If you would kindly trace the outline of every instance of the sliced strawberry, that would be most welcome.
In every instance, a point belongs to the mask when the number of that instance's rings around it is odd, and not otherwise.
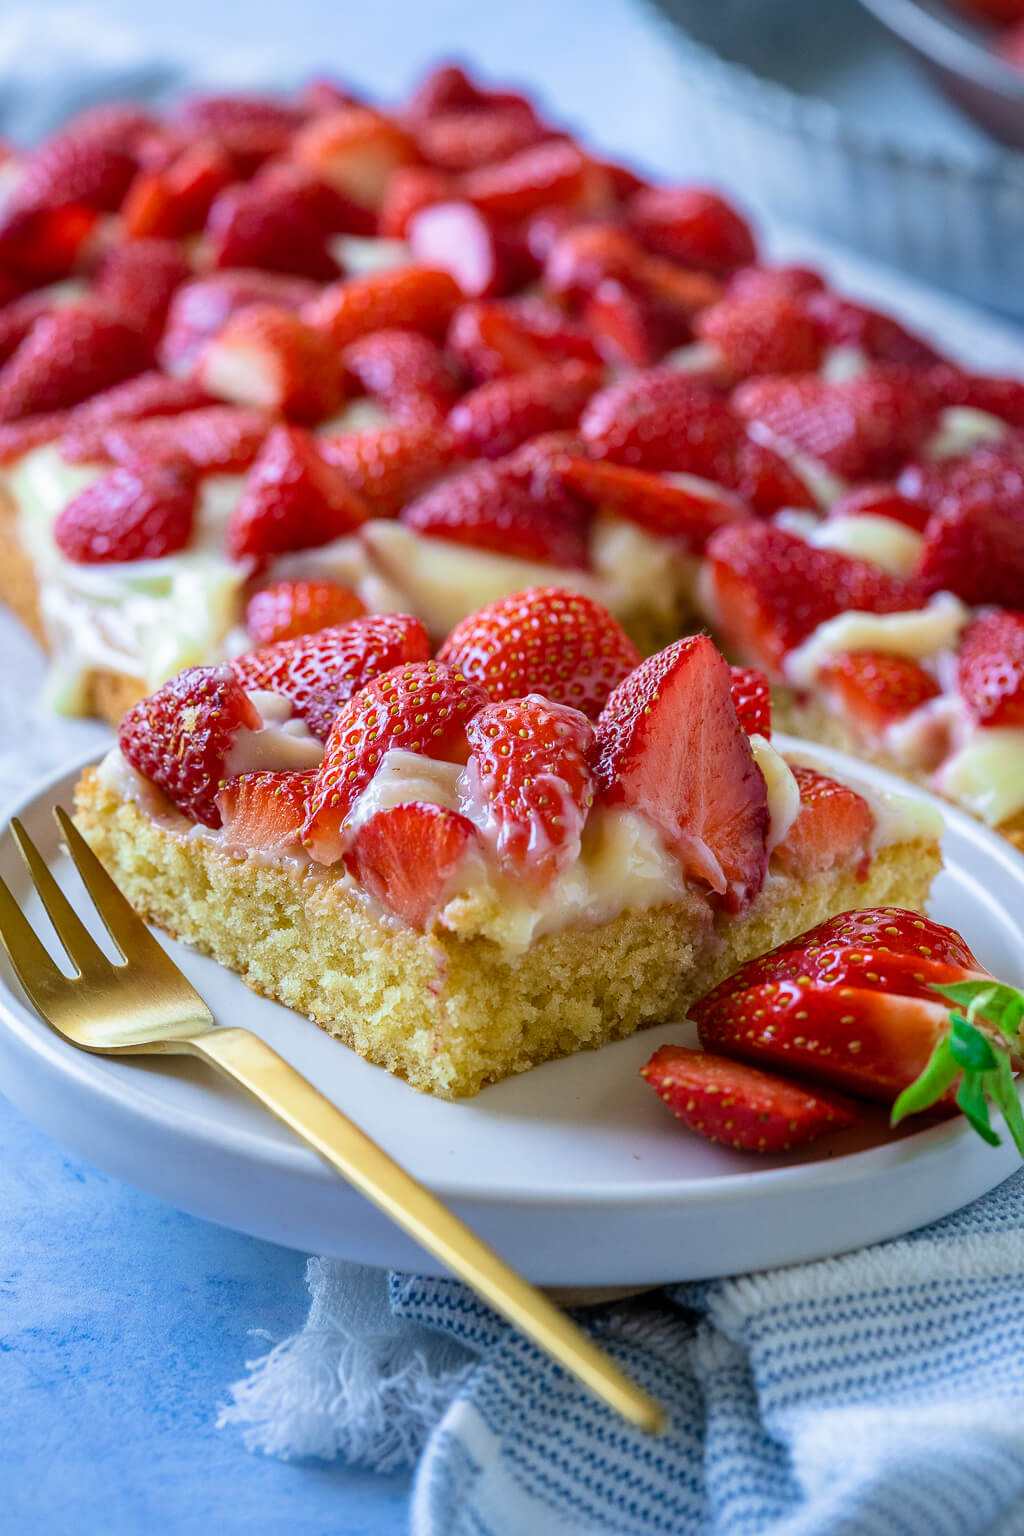
[[[399,665],[427,660],[431,649],[421,622],[407,614],[361,616],[341,626],[279,642],[232,659],[230,666],[246,691],[270,691],[289,699],[314,736],[325,740],[341,705],[369,681]]]
[[[947,510],[947,506],[962,500],[984,502],[991,508],[1012,513],[1017,509],[1024,493],[1024,431],[1010,430],[997,441],[987,441],[965,453],[950,458],[910,463],[904,466],[898,477],[897,488],[900,494],[922,503],[932,512]]]
[[[690,476],[661,474],[600,461],[568,457],[560,470],[566,482],[579,495],[658,536],[680,540],[689,552],[700,552],[715,529],[727,523],[749,518],[749,511],[739,499],[717,486]]]
[[[154,117],[135,101],[109,100],[84,109],[72,115],[65,124],[62,132],[70,137],[116,146],[136,156],[146,139],[156,131],[158,126]]]
[[[304,109],[278,99],[238,94],[211,94],[192,97],[178,105],[171,120],[190,135],[210,137],[216,140],[231,157],[240,176],[249,176],[266,158],[285,151],[307,116]]]
[[[721,1056],[667,1044],[656,1051],[640,1073],[673,1112],[691,1130],[705,1138],[746,1152],[777,1153],[809,1144],[827,1134],[860,1124],[860,1116],[855,1106],[839,1096],[822,1093]]]
[[[154,416],[167,416],[200,409],[211,403],[209,397],[191,380],[176,378],[151,370],[92,396],[64,415],[61,433],[61,450],[64,457],[73,462],[105,457],[104,435],[110,426],[116,423],[141,420]]]
[[[509,375],[523,373],[552,362],[576,359],[582,362],[599,361],[593,342],[584,327],[544,299],[533,296],[463,304],[454,314],[446,340],[447,348],[478,383]]]
[[[177,156],[163,166],[141,169],[128,190],[121,213],[123,231],[127,238],[157,237],[179,239],[202,230],[215,198],[235,181],[235,173],[230,157],[215,140],[201,139],[185,146]]]
[[[524,220],[541,208],[556,205],[585,206],[591,190],[590,163],[578,147],[566,139],[553,139],[521,151],[503,161],[470,172],[461,179],[462,196],[487,216],[506,221]]]
[[[188,668],[126,712],[118,733],[119,748],[131,766],[158,786],[177,807],[193,819],[211,827],[220,826],[221,816],[215,801],[232,747],[241,729],[259,730],[264,722],[228,666]]]
[[[163,330],[168,309],[175,291],[190,275],[190,268],[178,245],[168,240],[147,239],[126,242],[114,247],[105,255],[94,281],[94,291],[101,301],[138,329],[151,346],[155,346]]]
[[[227,537],[228,553],[234,561],[254,557],[261,560],[284,551],[320,546],[355,530],[370,514],[339,469],[327,462],[319,451],[316,440],[301,427],[281,426],[271,430],[247,477],[243,494],[229,522]]]
[[[950,590],[967,603],[1020,607],[1024,590],[1024,523],[1019,506],[1004,493],[992,498],[983,490],[949,495],[927,523],[917,572],[927,592]]]
[[[747,438],[738,445],[731,466],[725,470],[727,485],[759,515],[768,516],[783,508],[817,508],[816,497],[805,481],[785,459],[771,447]]]
[[[14,421],[28,415],[64,409],[149,367],[153,355],[139,332],[116,315],[101,309],[83,306],[56,310],[40,318],[0,372],[0,421]]]
[[[402,521],[422,534],[490,550],[515,558],[574,568],[586,567],[588,518],[567,496],[555,499],[534,495],[531,489],[532,467],[509,461],[498,464],[481,463],[443,481],[412,501],[402,512]]]
[[[365,613],[364,606],[354,591],[339,584],[327,581],[285,580],[259,590],[250,598],[246,608],[245,626],[256,645],[265,645],[345,624]]]
[[[724,484],[732,476],[737,452],[744,439],[743,428],[725,400],[702,379],[670,369],[657,369],[631,376],[595,394],[580,419],[580,431],[592,456],[644,469],[688,472]]]
[[[829,508],[829,517],[867,515],[889,518],[906,526],[917,532],[923,532],[929,516],[928,510],[920,503],[900,494],[892,482],[875,482],[856,487],[845,494]]]
[[[452,878],[468,850],[478,841],[473,823],[459,813],[429,802],[412,801],[377,812],[355,830],[344,853],[346,868],[374,898],[416,930],[425,931],[437,913]]]
[[[771,735],[771,699],[769,682],[764,673],[754,668],[730,666],[730,692],[741,727],[748,736],[758,734],[769,740]]]
[[[478,106],[486,97],[461,66],[453,63],[444,63],[433,66],[413,92],[404,109],[404,116],[412,122],[418,123],[438,113]]]
[[[547,132],[529,107],[512,105],[487,109],[454,109],[435,114],[417,126],[416,141],[421,155],[432,165],[448,173],[467,172],[508,158],[547,136]]]
[[[450,201],[457,190],[448,176],[432,168],[420,166],[406,166],[395,171],[389,181],[378,211],[378,232],[382,237],[401,240],[406,236],[413,217],[422,210],[434,204]]]
[[[192,534],[196,490],[194,481],[167,467],[155,466],[136,471],[119,467],[85,487],[61,510],[53,529],[54,540],[65,558],[81,563],[122,562],[160,558],[184,548]]]
[[[70,424],[70,412],[55,412],[27,417],[13,423],[0,424],[0,464],[10,464],[34,449],[61,437]]]
[[[317,231],[320,237],[340,233],[366,237],[377,233],[375,216],[368,210],[353,201],[331,183],[288,161],[275,159],[266,164],[252,182],[252,191],[279,209],[289,212],[300,228]]]
[[[733,382],[755,375],[806,372],[818,368],[822,348],[815,327],[799,301],[780,296],[773,298],[745,298],[727,297],[700,312],[694,323],[694,332],[699,339],[714,346],[720,358],[724,377]]]
[[[28,335],[37,321],[54,307],[51,297],[45,294],[27,293],[0,307],[0,364],[4,364]]]
[[[302,88],[300,94],[301,105],[314,115],[318,115],[341,108],[361,104],[361,98],[348,86],[326,77],[320,77],[307,82]]]
[[[650,295],[637,285],[609,278],[600,283],[584,302],[582,318],[594,338],[594,344],[601,357],[614,368],[650,369],[674,346],[686,339],[688,326],[668,317]]]
[[[209,394],[241,406],[251,406],[311,423],[330,415],[340,403],[342,392],[341,366],[335,348],[328,338],[287,309],[266,305],[256,305],[236,311],[202,352],[196,370],[196,380]]]
[[[612,691],[641,661],[640,653],[613,616],[593,599],[565,588],[539,586],[497,601],[462,619],[446,640],[437,657],[484,687],[491,699],[506,700],[536,692],[596,719]]]
[[[920,608],[925,598],[920,584],[894,576],[873,565],[829,549],[816,548],[773,524],[750,522],[723,527],[711,537],[707,549],[707,581],[718,627],[728,644],[742,659],[777,675],[786,653],[804,641],[817,626],[849,608],[879,614]]]
[[[430,423],[420,421],[349,433],[320,440],[320,449],[325,459],[339,468],[375,517],[395,517],[406,504],[436,481],[451,468],[454,452],[449,432]]]
[[[865,856],[869,839],[874,827],[874,817],[866,800],[846,784],[805,767],[794,767],[792,771],[800,790],[800,809],[786,836],[773,852],[774,861],[789,874],[803,881],[835,867],[851,867]]]
[[[986,412],[1017,428],[1024,427],[1024,383],[1021,379],[969,374],[950,364],[944,364],[929,370],[928,381],[939,393],[944,405],[965,407]]]
[[[250,305],[269,305],[296,311],[316,295],[316,286],[305,278],[252,270],[220,272],[183,285],[175,294],[170,307],[166,329],[160,345],[160,358],[166,368],[177,373],[190,372],[206,343],[221,331],[232,314]]]
[[[469,719],[489,701],[483,690],[447,666],[430,660],[401,665],[367,683],[339,709],[327,740],[324,759],[316,779],[303,836],[304,843],[316,861],[331,864],[341,857],[345,849],[346,820],[359,795],[369,785],[385,753],[395,747],[452,762],[466,762],[469,752],[466,730]]]
[[[65,131],[44,144],[25,159],[20,177],[5,211],[7,216],[60,208],[76,204],[110,214],[117,210],[135,174],[136,161],[126,149],[96,136]]]
[[[224,269],[253,267],[308,278],[315,282],[329,282],[338,277],[341,268],[327,249],[325,231],[302,199],[288,190],[279,193],[251,184],[234,184],[218,194],[211,205],[205,226],[213,267]]]
[[[815,327],[822,342],[831,346],[852,346],[862,351],[872,360],[915,368],[925,368],[942,361],[941,357],[929,343],[909,331],[892,317],[851,301],[827,290],[820,290],[806,295],[804,305],[807,317]]]
[[[507,874],[540,888],[547,887],[578,858],[583,828],[595,791],[588,759],[594,745],[594,728],[581,712],[530,692],[526,697],[488,704],[469,719],[467,730],[470,752],[467,776],[470,797],[480,808],[483,839],[493,847],[500,867]]]
[[[308,323],[324,330],[340,351],[360,337],[387,328],[403,328],[441,336],[463,295],[448,272],[421,266],[411,266],[381,271],[332,285],[317,299],[305,307],[303,314]]]
[[[358,339],[345,349],[343,360],[345,369],[361,386],[364,391],[380,400],[396,420],[441,424],[460,393],[459,382],[440,347],[431,339],[415,331],[389,328]]]
[[[406,236],[418,261],[430,267],[448,272],[465,297],[472,298],[508,292],[522,283],[530,275],[521,244],[469,202],[449,199],[433,201],[409,217]]]
[[[741,268],[731,273],[726,286],[727,295],[740,299],[754,299],[783,297],[797,298],[823,289],[825,285],[822,276],[812,269],[791,265],[777,267],[751,266]]]
[[[32,287],[69,276],[95,231],[100,215],[83,204],[75,203],[56,208],[12,213],[0,223],[0,266]]]
[[[159,463],[190,466],[197,474],[236,472],[247,468],[255,459],[272,424],[261,413],[225,406],[213,406],[169,416],[156,416],[112,425],[103,433],[103,449],[106,456],[130,467]]]
[[[215,801],[223,829],[223,840],[227,845],[266,853],[296,850],[300,847],[301,831],[306,816],[308,799],[315,776],[315,770],[281,772],[254,772],[226,779],[216,795]]]
[[[881,734],[888,727],[939,694],[940,690],[933,677],[917,663],[909,658],[878,652],[863,651],[838,655],[828,662],[819,673],[821,684],[840,700],[844,716],[855,721],[870,734]]]
[[[1024,612],[992,611],[980,615],[973,620],[962,637],[957,658],[957,687],[974,720],[981,726],[1024,726]]]
[[[729,910],[741,910],[761,890],[766,874],[767,791],[732,703],[730,669],[707,636],[682,639],[644,662],[613,691],[598,721],[595,777],[601,803],[633,809],[654,824],[690,878],[699,880],[724,899]]]
[[[504,455],[535,435],[576,425],[585,404],[603,382],[601,368],[571,360],[489,382],[468,393],[451,411],[448,421],[457,453],[494,459]]]
[[[292,152],[298,163],[328,182],[356,203],[372,209],[378,208],[383,200],[390,177],[400,167],[419,162],[420,156],[415,141],[392,119],[368,107],[351,105],[315,119],[304,128],[295,141]]]
[[[646,187],[637,192],[627,204],[627,219],[629,226],[649,249],[682,265],[725,275],[753,261],[756,254],[754,240],[748,225],[739,214],[716,193],[693,187]]]
[[[645,258],[644,248],[629,231],[613,222],[575,222],[554,237],[545,256],[543,275],[544,286],[550,293],[569,300],[581,299],[593,294],[604,281],[628,281],[639,269]]]
[[[707,273],[683,268],[664,258],[648,256],[642,260],[632,279],[649,297],[669,322],[674,320],[681,339],[688,334],[691,323],[700,311],[721,301],[724,291],[721,282]]]

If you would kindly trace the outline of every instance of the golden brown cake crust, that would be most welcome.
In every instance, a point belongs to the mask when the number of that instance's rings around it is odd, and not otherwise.
[[[252,854],[230,852],[206,837],[163,826],[109,788],[95,770],[86,771],[76,791],[76,822],[136,909],[168,931],[234,970],[255,990],[307,1015],[369,1060],[445,1099],[474,1094],[483,1086],[548,1060],[624,1037],[644,1026],[684,1016],[688,1006],[740,963],[834,914],[853,907],[892,904],[921,908],[941,863],[937,843],[921,840],[893,845],[878,853],[864,882],[847,869],[802,882],[773,880],[742,919],[715,923],[701,898],[619,916],[595,928],[571,928],[539,938],[524,954],[509,954],[484,937],[462,938],[443,930],[423,935],[374,908],[353,883],[319,867],[267,862]]]

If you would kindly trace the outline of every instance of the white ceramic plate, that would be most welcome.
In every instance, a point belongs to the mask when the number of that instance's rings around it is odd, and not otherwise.
[[[1018,1162],[1011,1142],[990,1149],[958,1119],[893,1138],[879,1113],[870,1126],[817,1144],[802,1156],[759,1159],[712,1145],[686,1133],[637,1075],[656,1045],[690,1038],[690,1025],[661,1026],[601,1050],[554,1062],[456,1104],[431,1099],[365,1062],[302,1018],[251,993],[232,973],[168,940],[167,947],[223,1023],[244,1024],[263,1036],[535,1281],[555,1285],[641,1285],[745,1271],[824,1256],[899,1234],[954,1210],[998,1184]],[[105,1170],[196,1215],[302,1250],[412,1270],[436,1271],[429,1258],[246,1096],[211,1072],[187,1061],[133,1062],[93,1057],[70,1048],[25,1004],[5,965],[0,971],[0,1085],[15,1104],[58,1141]],[[946,806],[945,870],[936,885],[932,913],[962,930],[984,963],[1010,983],[1024,984],[1024,858],[967,817]],[[57,841],[51,807],[70,804],[78,766],[45,783],[15,808],[83,910],[89,908]],[[44,928],[10,833],[0,836],[0,872]],[[850,779],[905,790],[899,781],[825,749],[800,746]]]

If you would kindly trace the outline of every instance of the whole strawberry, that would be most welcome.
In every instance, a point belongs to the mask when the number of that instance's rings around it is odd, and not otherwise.
[[[328,463],[320,452],[315,439],[302,428],[281,426],[271,431],[248,476],[242,496],[228,527],[228,551],[232,559],[265,558],[284,551],[320,546],[359,527],[369,513],[340,470]]]
[[[83,305],[55,310],[39,319],[0,372],[0,421],[15,421],[27,415],[64,409],[149,367],[153,354],[140,332],[114,312]]]

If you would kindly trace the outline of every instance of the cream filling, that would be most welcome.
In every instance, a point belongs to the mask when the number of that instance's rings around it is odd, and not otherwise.
[[[414,255],[410,247],[401,240],[384,238],[337,235],[328,242],[330,252],[343,268],[346,277],[351,278],[388,270],[414,263]]]
[[[924,609],[880,615],[857,611],[841,614],[818,626],[806,640],[787,655],[784,662],[785,678],[796,687],[810,688],[824,667],[842,653],[857,651],[875,651],[920,660],[954,649],[960,632],[970,617],[969,611],[959,599],[950,593],[940,592],[935,595]]]
[[[1010,430],[1005,422],[989,413],[971,407],[949,407],[940,412],[938,429],[924,446],[923,456],[933,461],[964,455],[984,443],[1001,441]]]
[[[225,778],[258,772],[283,772],[317,768],[323,760],[324,746],[308,729],[304,720],[293,716],[291,702],[277,694],[265,691],[255,691],[248,695],[262,717],[262,726],[257,729],[242,727],[237,733],[225,760]]]
[[[834,550],[851,557],[869,562],[892,574],[902,577],[909,576],[916,569],[924,541],[920,533],[891,518],[865,514],[834,517],[818,523],[805,534],[806,541],[815,547]]]
[[[800,810],[800,798],[799,787],[788,763],[764,736],[756,733],[749,738],[754,759],[766,782],[768,794],[769,823],[767,837],[767,849],[770,854],[787,836]]]
[[[1024,727],[978,727],[971,732],[966,741],[940,768],[933,779],[941,793],[958,802],[989,826],[997,826],[1024,812]]]

